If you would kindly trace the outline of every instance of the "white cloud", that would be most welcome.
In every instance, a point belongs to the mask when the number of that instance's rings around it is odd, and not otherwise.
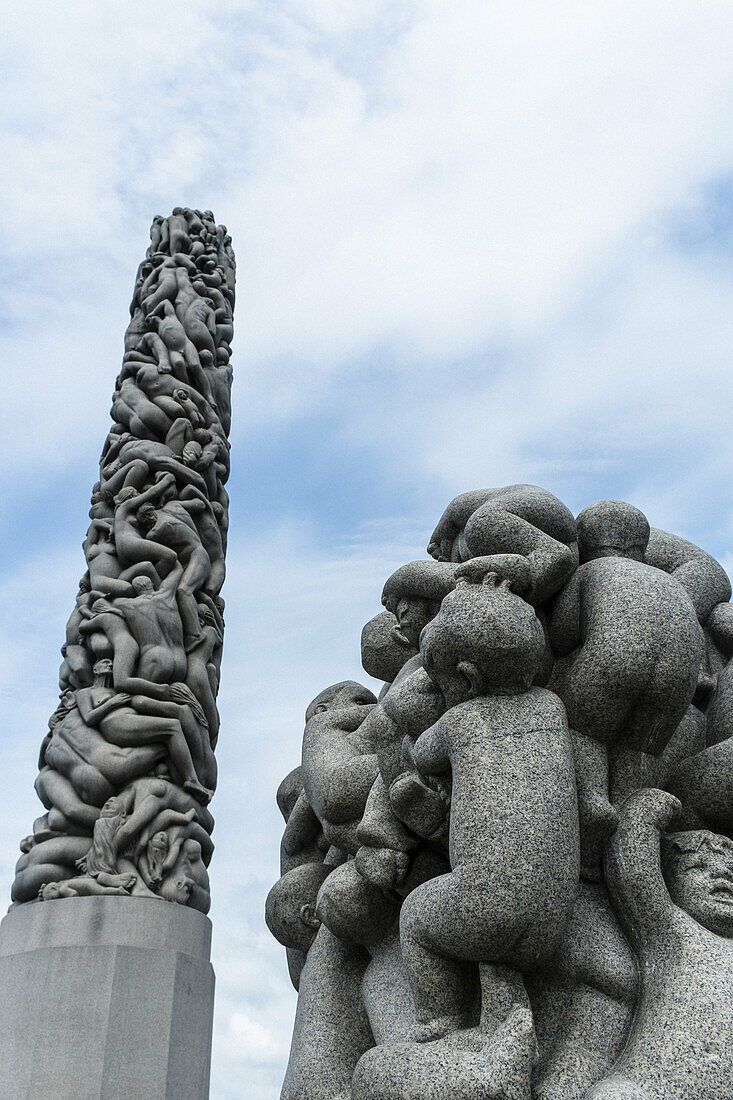
[[[378,610],[382,581],[399,562],[420,556],[436,516],[453,493],[482,484],[540,480],[580,509],[594,495],[629,495],[657,522],[724,553],[733,536],[729,425],[732,267],[683,247],[670,229],[704,205],[707,183],[733,175],[733,27],[728,0],[482,3],[294,0],[210,0],[194,5],[132,0],[121,11],[90,0],[13,7],[5,14],[0,89],[4,159],[0,179],[6,222],[0,247],[0,353],[4,367],[0,433],[0,483],[8,499],[3,532],[11,541],[0,594],[6,793],[0,807],[0,873],[9,881],[18,844],[39,809],[32,788],[36,754],[53,702],[58,650],[80,570],[84,515],[119,359],[127,304],[151,217],[183,202],[211,208],[232,230],[239,263],[234,442],[284,435],[283,479],[299,460],[286,443],[296,424],[318,439],[328,416],[340,418],[328,462],[360,464],[375,492],[358,528],[329,545],[320,523],[330,501],[310,503],[294,518],[275,498],[250,517],[245,476],[234,499],[222,705],[213,920],[218,995],[213,1100],[236,1100],[246,1071],[252,1100],[275,1095],[294,1006],[282,950],[262,932],[263,897],[275,876],[281,823],[273,799],[278,780],[298,761],[304,706],[324,685],[359,673],[359,627]],[[390,518],[379,512],[379,492],[388,485]]]
[[[218,1042],[219,1051],[232,1062],[241,1064],[244,1069],[252,1064],[259,1065],[281,1062],[288,1049],[287,1041],[244,1013],[236,1012],[229,1018],[227,1030]]]

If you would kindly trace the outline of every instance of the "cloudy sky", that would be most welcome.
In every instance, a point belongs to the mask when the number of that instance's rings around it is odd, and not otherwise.
[[[676,531],[733,563],[733,62],[733,10],[729,0],[455,0],[250,0],[88,2],[32,0],[5,11],[0,84],[3,231],[0,240],[2,391],[0,661],[5,719],[0,830],[0,882],[8,889],[19,842],[40,810],[33,791],[37,750],[54,704],[58,650],[84,562],[80,549],[137,264],[145,251],[150,218],[179,204],[210,208],[231,230],[238,259],[228,604],[212,912],[218,990],[212,1100],[271,1100],[283,1075],[295,1001],[282,952],[262,926],[264,895],[276,877],[280,822],[273,791],[298,758],[304,707],[328,683],[359,675],[359,628],[378,609],[382,582],[399,563],[421,555],[444,504],[458,491],[525,480],[547,486],[576,511],[599,496],[630,499],[657,525]]]

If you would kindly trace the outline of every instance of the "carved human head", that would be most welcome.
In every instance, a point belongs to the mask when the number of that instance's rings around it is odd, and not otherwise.
[[[306,723],[318,715],[333,709],[344,707],[363,706],[376,703],[376,696],[367,688],[354,681],[343,681],[330,686],[319,693],[311,702],[306,711]]]
[[[113,663],[110,658],[101,658],[93,665],[93,673],[96,679],[103,680],[112,675]]]
[[[136,596],[139,596],[145,594],[152,594],[154,591],[154,586],[150,577],[146,576],[139,576],[132,579],[131,585]]]
[[[148,501],[140,506],[137,511],[137,518],[140,528],[146,532],[152,529],[156,522],[157,513],[155,507],[152,502]]]
[[[114,498],[114,504],[117,506],[139,495],[138,490],[133,486],[123,486]]]
[[[191,467],[195,467],[200,461],[203,454],[203,450],[200,444],[194,440],[190,440],[184,447],[182,453],[182,459],[185,465]]]
[[[382,603],[396,618],[394,633],[395,639],[407,647],[418,648],[421,632],[439,610],[442,599],[454,586],[453,568],[449,563],[419,560],[402,566],[391,575],[385,583],[382,595]]]
[[[649,522],[644,514],[632,505],[625,502],[613,500],[600,500],[586,507],[577,517],[578,542],[581,562],[611,556],[643,561],[650,534]]]
[[[385,610],[368,621],[363,628],[361,636],[361,654],[362,666],[367,674],[379,680],[392,682],[405,663],[417,653],[417,646],[410,645],[400,628],[395,615],[390,611]]]
[[[444,599],[438,614],[424,630],[420,640],[420,650],[426,671],[443,693],[449,707],[482,695],[522,693],[530,688],[545,653],[544,633],[533,608],[490,573],[483,583],[472,583],[461,577],[454,591]]]
[[[118,797],[112,796],[104,803],[100,811],[100,817],[109,818],[123,816],[124,813],[122,803]]]
[[[319,890],[334,868],[318,863],[307,863],[291,869],[274,885],[267,896],[265,908],[265,920],[272,934],[283,946],[307,952],[320,926],[320,921],[316,915],[316,902]]]
[[[699,923],[717,935],[733,938],[733,841],[726,837],[715,834],[706,829],[663,835],[661,844],[662,870],[672,901]]]

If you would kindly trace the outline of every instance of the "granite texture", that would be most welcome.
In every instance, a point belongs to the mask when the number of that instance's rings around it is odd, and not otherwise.
[[[349,680],[324,689],[307,708],[301,766],[284,779],[277,796],[286,824],[281,849],[282,877],[267,897],[267,924],[287,949],[290,974],[300,991],[284,1100],[733,1100],[733,612],[730,581],[716,559],[679,536],[653,528],[640,510],[622,501],[596,501],[575,517],[554,495],[534,485],[462,493],[449,504],[429,540],[429,560],[409,562],[386,579],[383,608],[361,631],[362,665],[383,686],[376,694]]]
[[[84,547],[86,567],[66,630],[59,681],[60,699],[41,745],[36,790],[46,810],[23,841],[12,890],[14,904],[96,895],[128,895],[168,901],[208,912],[213,819],[206,807],[216,787],[217,697],[224,629],[222,589],[227,536],[232,323],[235,271],[231,239],[210,213],[176,207],[168,218],[154,219],[149,249],[137,272],[121,366],[112,398],[112,426],[103,445]]]
[[[214,976],[209,960],[211,926],[207,917],[187,907],[156,904],[146,899],[99,896],[62,899],[53,905],[16,906],[0,923],[0,1096],[15,1100],[37,1100],[41,1097],[84,1100],[140,1100],[152,1096],[164,1100],[204,1100],[208,1097],[214,986]]]

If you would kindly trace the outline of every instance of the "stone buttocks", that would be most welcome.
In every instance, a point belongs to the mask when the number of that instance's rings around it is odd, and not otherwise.
[[[384,682],[378,696],[356,682],[343,681],[321,691],[307,709],[301,764],[282,783],[277,796],[286,824],[281,849],[281,878],[267,897],[266,923],[285,948],[299,1000],[283,1100],[688,1100],[733,1100],[733,612],[730,583],[719,562],[681,537],[651,528],[641,511],[621,501],[598,501],[576,517],[551,493],[530,485],[465,493],[449,504],[428,544],[431,559],[405,564],[384,584],[383,610],[361,632],[364,671]]]
[[[103,447],[84,548],[87,566],[67,628],[60,674],[61,696],[41,748],[36,790],[47,811],[22,842],[12,893],[14,903],[105,894],[158,898],[208,912],[213,820],[207,807],[216,785],[217,697],[224,626],[222,597],[228,517],[229,431],[235,266],[230,237],[209,212],[178,208],[167,218],[154,219],[150,246],[137,274],[121,372],[116,381],[111,414],[114,422]]]

